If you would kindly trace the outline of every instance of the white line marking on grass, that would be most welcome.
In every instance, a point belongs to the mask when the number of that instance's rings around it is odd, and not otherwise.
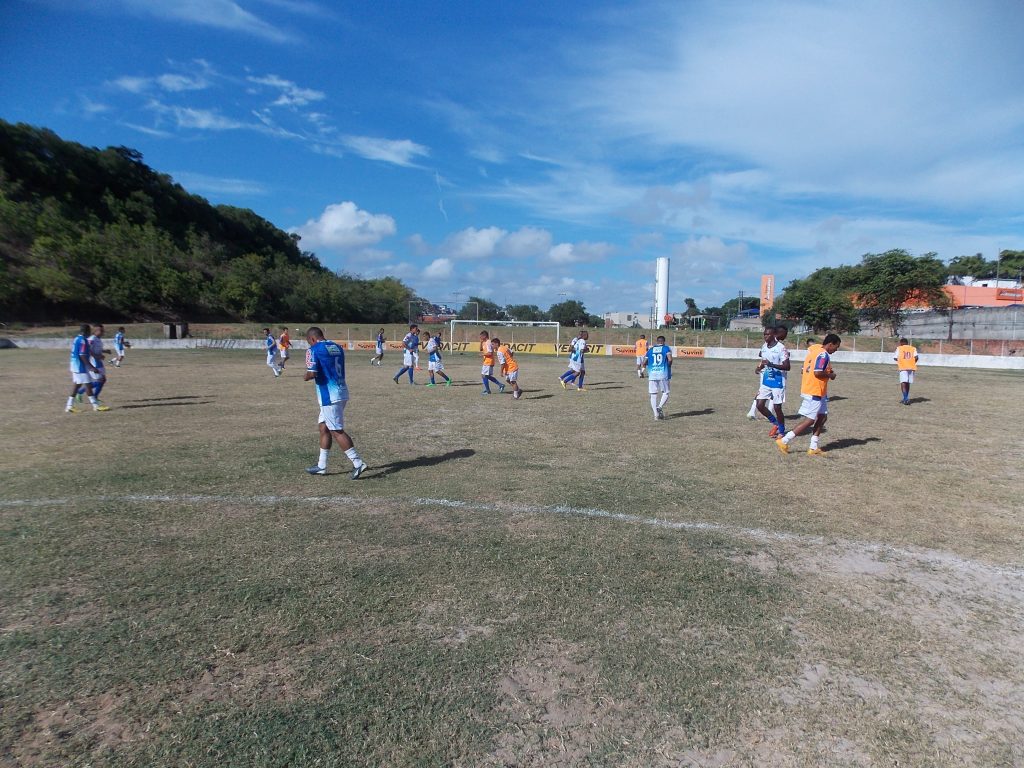
[[[385,503],[410,503],[417,506],[457,508],[473,512],[508,513],[593,518],[663,529],[723,534],[767,543],[776,542],[823,547],[836,547],[858,549],[873,555],[880,555],[945,567],[964,572],[984,573],[1015,578],[1024,578],[1024,568],[991,564],[968,559],[946,551],[907,547],[845,539],[708,522],[668,520],[593,508],[583,508],[564,505],[547,506],[515,504],[497,504],[437,498],[318,496],[289,496],[269,495],[247,496],[186,494],[182,495],[132,495],[0,501],[0,508],[66,506],[75,502],[113,502],[130,503],[255,504],[269,506],[284,504],[311,503],[335,506],[375,506]]]

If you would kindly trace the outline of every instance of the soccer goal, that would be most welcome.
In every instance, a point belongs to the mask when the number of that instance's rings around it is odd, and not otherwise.
[[[480,331],[487,330],[491,337],[498,335],[503,342],[513,345],[513,350],[517,352],[534,351],[526,347],[533,345],[552,345],[554,355],[559,355],[560,339],[560,323],[550,321],[489,321],[453,319],[450,323],[450,341],[452,351],[466,351],[471,348],[475,351],[475,346],[469,347],[477,343]],[[508,328],[508,332],[502,331],[495,334],[494,328]]]

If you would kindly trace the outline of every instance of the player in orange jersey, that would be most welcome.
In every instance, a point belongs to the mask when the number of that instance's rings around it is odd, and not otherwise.
[[[479,335],[480,341],[480,351],[482,355],[482,367],[481,372],[483,387],[483,395],[491,395],[490,382],[495,383],[498,387],[500,393],[504,391],[505,385],[493,376],[493,372],[495,363],[495,349],[487,331],[481,331]]]
[[[283,326],[281,328],[281,333],[278,339],[278,345],[280,361],[280,368],[282,372],[289,357],[289,350],[292,345],[289,336],[287,327]]]
[[[909,398],[910,386],[914,381],[919,356],[916,347],[910,345],[907,338],[902,337],[896,350],[894,359],[898,367],[901,390],[902,404],[909,405]]]
[[[820,455],[824,452],[819,447],[819,439],[821,431],[827,419],[827,391],[829,381],[834,380],[836,375],[831,366],[831,356],[840,346],[841,340],[838,335],[830,333],[825,338],[822,344],[809,346],[802,369],[801,392],[802,402],[799,414],[805,418],[795,428],[776,440],[777,447],[783,454],[789,454],[789,443],[798,435],[813,427],[809,455]]]
[[[496,354],[501,374],[512,387],[514,399],[520,399],[522,395],[522,391],[518,384],[519,365],[515,359],[514,354],[508,345],[503,343],[498,338],[494,338],[492,342],[496,347]]]
[[[642,333],[635,343],[636,360],[637,374],[638,378],[642,378],[646,367],[647,359],[648,341]]]

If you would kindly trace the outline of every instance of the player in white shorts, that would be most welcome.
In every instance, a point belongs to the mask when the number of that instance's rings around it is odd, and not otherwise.
[[[75,406],[75,399],[80,387],[84,387],[90,403],[95,411],[109,411],[108,407],[99,403],[93,392],[93,380],[92,375],[95,371],[95,367],[90,360],[88,337],[91,327],[87,324],[81,324],[79,333],[72,342],[69,366],[72,380],[72,385],[65,409],[67,413],[75,413],[79,411]]]
[[[669,397],[670,389],[672,359],[671,348],[665,344],[665,336],[657,336],[655,344],[650,346],[646,353],[646,364],[648,379],[648,387],[651,407],[655,420],[663,420],[665,417],[663,409]]]
[[[358,453],[350,436],[344,429],[344,410],[349,397],[345,374],[344,352],[338,344],[326,340],[320,327],[311,327],[307,330],[306,337],[309,347],[306,353],[306,372],[303,380],[314,382],[320,411],[318,425],[320,441],[319,459],[317,464],[305,470],[312,475],[326,475],[330,448],[336,442],[352,463],[351,479],[358,479],[367,466]]]
[[[265,335],[265,348],[267,356],[267,366],[271,368],[275,377],[280,377],[281,373],[281,369],[278,365],[277,361],[278,349],[278,343],[276,338],[271,332],[270,327],[262,329]]]
[[[774,425],[769,433],[772,438],[786,434],[785,419],[782,406],[785,402],[787,374],[791,367],[790,354],[783,343],[776,337],[781,333],[785,338],[785,328],[781,326],[774,328],[764,328],[764,343],[760,352],[760,361],[756,369],[761,377],[761,384],[755,400],[759,412]],[[772,410],[767,407],[770,401]]]
[[[443,343],[439,332],[434,337],[428,337],[426,348],[428,355],[428,368],[430,381],[426,386],[431,387],[436,386],[435,375],[440,375],[445,381],[445,386],[451,386],[451,379],[444,371],[444,365],[441,351]]]
[[[414,371],[415,367],[414,350],[418,349],[419,345],[419,327],[415,324],[411,324],[409,332],[403,337],[403,361],[402,366],[392,379],[397,385],[399,380],[403,373],[407,373],[410,386],[414,384]]]

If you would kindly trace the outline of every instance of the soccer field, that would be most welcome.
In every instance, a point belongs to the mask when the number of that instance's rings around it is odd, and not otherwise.
[[[784,457],[767,436],[768,424],[744,418],[757,384],[752,362],[677,360],[664,422],[654,420],[630,358],[590,359],[586,392],[563,391],[556,380],[565,360],[521,356],[523,399],[480,395],[478,354],[447,358],[452,388],[394,385],[395,354],[380,369],[350,355],[346,426],[370,468],[355,482],[344,454],[332,450],[330,475],[314,478],[303,472],[317,457],[316,408],[298,356],[276,380],[258,352],[131,350],[125,367],[111,370],[103,397],[111,412],[64,414],[67,352],[0,352],[2,593],[0,756],[14,765],[435,766],[1017,765],[1024,761],[1024,531],[1020,373],[923,368],[904,408],[892,367],[838,364],[822,457],[808,457],[806,436]]]

